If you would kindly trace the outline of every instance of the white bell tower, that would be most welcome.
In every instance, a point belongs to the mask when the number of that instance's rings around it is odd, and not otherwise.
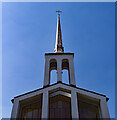
[[[61,31],[60,18],[60,12],[62,11],[57,11],[58,13],[57,31],[56,34],[56,42],[55,46],[54,53],[45,53],[45,66],[44,81],[44,87],[50,85],[50,74],[51,70],[57,70],[57,83],[60,82],[62,82],[62,71],[63,69],[67,69],[68,70],[69,78],[69,84],[75,86],[76,86],[75,78],[74,69],[74,53],[64,53],[64,48],[62,44],[62,35]]]

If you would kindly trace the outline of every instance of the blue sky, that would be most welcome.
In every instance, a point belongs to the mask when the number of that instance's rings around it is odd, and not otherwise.
[[[3,60],[2,67],[2,117],[10,117],[11,114],[12,104],[10,100],[15,96],[43,87],[44,73],[44,54],[49,52],[53,52],[55,44],[56,32],[57,17],[56,10],[63,10],[61,17],[61,21],[63,44],[65,52],[73,52],[75,55],[74,59],[75,71],[75,75],[77,86],[86,89],[107,95],[110,99],[108,102],[109,111],[111,117],[115,117],[115,72],[115,10],[115,3],[84,3],[78,2],[74,3],[70,3],[65,2],[61,3],[51,3],[47,2],[43,3],[3,3],[2,10],[2,62]],[[55,72],[53,72],[51,76],[55,79]],[[65,70],[63,77],[64,81],[65,79],[66,71]],[[54,82],[54,79],[51,80]]]

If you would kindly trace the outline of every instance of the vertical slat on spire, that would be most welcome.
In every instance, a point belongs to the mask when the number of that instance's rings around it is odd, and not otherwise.
[[[56,38],[56,42],[54,52],[64,52],[64,49],[62,45],[62,36],[61,29],[60,20],[60,16],[59,12],[62,12],[60,11],[55,11],[58,12],[58,18],[57,27]]]

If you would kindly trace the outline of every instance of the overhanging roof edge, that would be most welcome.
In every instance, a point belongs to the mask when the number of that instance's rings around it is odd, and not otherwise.
[[[37,89],[23,94],[17,96],[12,99],[11,102],[13,103],[15,98],[16,98],[29,94],[33,92],[35,92],[39,90],[41,90],[45,88],[50,87],[54,85],[61,84],[65,85],[76,88],[77,89],[83,90],[89,92],[93,93],[94,94],[100,95],[100,96],[106,97],[106,100],[107,102],[109,99],[109,98],[105,96],[107,95],[105,95],[92,91],[81,88],[71,85],[69,85],[64,83],[58,82],[60,83],[56,83],[51,85],[45,86],[42,88]]]

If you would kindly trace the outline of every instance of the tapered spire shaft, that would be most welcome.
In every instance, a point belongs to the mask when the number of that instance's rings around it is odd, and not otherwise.
[[[64,52],[64,49],[62,43],[62,36],[61,29],[60,20],[60,16],[59,12],[62,12],[60,11],[55,11],[58,12],[58,18],[57,27],[56,38],[56,42],[54,52]]]

